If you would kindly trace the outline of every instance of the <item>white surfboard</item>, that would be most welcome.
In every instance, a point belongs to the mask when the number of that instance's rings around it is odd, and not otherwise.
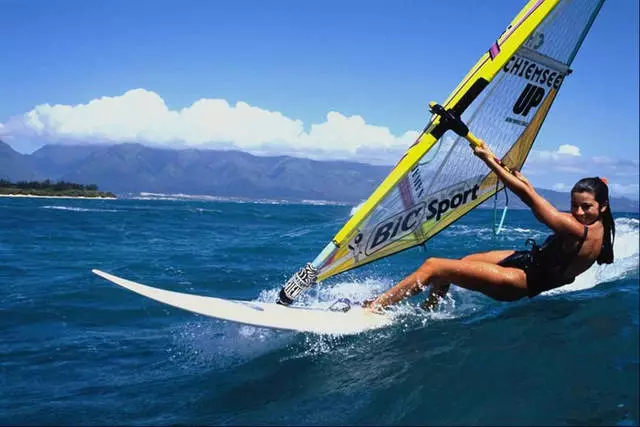
[[[391,318],[387,315],[373,313],[358,306],[353,306],[346,312],[317,309],[293,307],[287,307],[272,303],[236,300],[232,300],[175,292],[152,287],[128,280],[94,269],[93,273],[111,282],[159,302],[189,311],[211,317],[254,326],[314,333],[342,335],[355,334],[371,329],[379,328],[391,323]]]

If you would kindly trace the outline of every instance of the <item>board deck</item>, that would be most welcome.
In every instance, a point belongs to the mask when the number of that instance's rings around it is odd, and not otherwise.
[[[348,312],[332,311],[325,309],[298,307],[287,307],[273,303],[238,300],[233,300],[183,293],[161,289],[138,283],[99,270],[93,269],[93,273],[113,283],[156,301],[199,314],[233,322],[261,327],[322,334],[343,335],[355,334],[368,330],[382,327],[391,323],[391,318],[385,315],[372,313],[358,306],[353,306]]]

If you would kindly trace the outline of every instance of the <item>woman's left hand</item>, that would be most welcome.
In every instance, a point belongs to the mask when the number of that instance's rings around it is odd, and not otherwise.
[[[512,174],[526,185],[530,187],[532,187],[529,181],[528,180],[525,176],[521,174],[519,170],[514,170]]]
[[[486,143],[482,142],[481,146],[473,145],[472,144],[472,148],[475,155],[480,158],[486,161],[487,160],[495,158],[494,154],[492,152]]]

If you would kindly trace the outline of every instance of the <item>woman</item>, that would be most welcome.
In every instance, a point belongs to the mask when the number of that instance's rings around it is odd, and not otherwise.
[[[420,292],[432,284],[429,299],[423,304],[423,308],[433,308],[441,297],[445,295],[451,283],[464,288],[480,292],[498,301],[514,301],[526,296],[533,297],[542,292],[573,282],[576,276],[587,270],[595,262],[609,264],[613,262],[613,240],[615,236],[615,227],[610,207],[606,180],[599,178],[584,178],[577,182],[571,192],[571,213],[562,213],[537,193],[527,179],[517,171],[512,174],[501,165],[485,143],[474,148],[474,154],[485,162],[514,194],[531,208],[537,219],[556,232],[540,248],[534,242],[531,251],[500,250],[469,255],[459,260],[430,258],[415,272],[372,301],[367,301],[363,304],[373,310],[379,310]]]

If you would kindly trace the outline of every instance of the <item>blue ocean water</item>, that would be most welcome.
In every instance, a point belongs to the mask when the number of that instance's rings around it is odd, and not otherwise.
[[[272,302],[280,286],[297,268],[314,258],[348,217],[353,206],[323,204],[247,203],[206,200],[105,200],[0,198],[0,424],[42,424],[137,425],[178,424],[427,425],[639,425],[639,282],[638,215],[617,213],[616,264],[591,269],[570,285],[554,293],[515,303],[500,303],[457,288],[438,312],[429,314],[411,310],[390,327],[343,338],[262,329],[210,319],[156,303],[90,274],[93,267],[157,287],[198,294]],[[510,211],[506,230],[496,238],[491,235],[492,211],[478,209],[434,238],[425,250],[416,248],[327,281],[308,298],[308,303],[345,296],[360,300],[376,295],[416,268],[427,256],[458,257],[472,252],[503,248],[522,248],[525,238],[543,239],[547,232],[528,211]]]

